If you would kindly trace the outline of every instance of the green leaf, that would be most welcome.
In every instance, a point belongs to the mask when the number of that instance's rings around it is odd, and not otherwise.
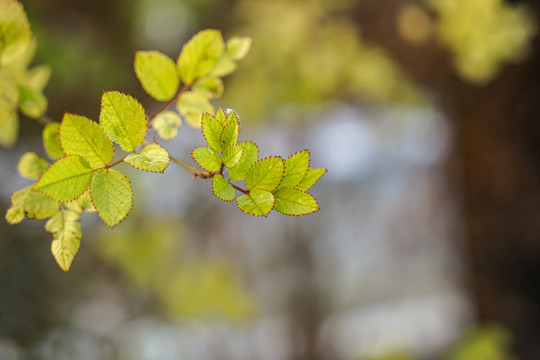
[[[283,177],[284,171],[284,163],[282,158],[278,157],[269,157],[264,159],[263,159],[256,162],[250,167],[246,174],[245,182],[246,186],[249,190],[254,189],[259,189],[271,191],[277,188]]]
[[[210,76],[215,77],[222,77],[228,75],[232,73],[236,70],[237,66],[236,62],[227,54],[224,54],[218,58],[215,63],[213,69],[210,74]]]
[[[54,215],[58,211],[59,205],[57,202],[40,193],[32,191],[32,185],[30,185],[13,193],[11,197],[11,206],[7,212],[6,217],[7,222],[11,224],[16,224],[23,220],[25,215],[29,219],[35,218],[39,220],[48,218]]]
[[[149,144],[142,149],[135,153],[129,154],[123,161],[138,169],[151,172],[162,173],[166,169],[169,164],[169,153],[162,147],[158,144]]]
[[[49,167],[49,163],[44,159],[39,156],[33,152],[27,152],[21,157],[18,163],[17,168],[20,175],[26,178],[31,179],[38,179],[45,170]]]
[[[231,184],[220,174],[216,174],[212,179],[212,184],[213,194],[220,199],[224,201],[230,201],[234,200],[236,196],[235,191]]]
[[[74,211],[68,210],[61,210],[47,222],[45,226],[45,229],[53,234],[53,240],[51,246],[51,251],[57,263],[64,271],[68,271],[77,252],[80,246],[80,240],[82,236],[81,228],[78,222],[80,219],[80,215]]]
[[[0,126],[10,119],[10,118],[15,110],[18,102],[19,96],[19,88],[15,79],[9,72],[5,70],[0,67]]]
[[[64,151],[68,155],[78,155],[84,157],[93,169],[105,166],[111,161],[114,155],[114,146],[104,133],[103,128],[91,120],[83,116],[66,113],[63,118],[59,131],[60,142]]]
[[[216,120],[224,126],[227,122],[227,116],[224,111],[223,108],[218,108],[215,113],[213,117]]]
[[[295,188],[301,190],[307,190],[311,188],[327,171],[325,168],[316,168],[314,169],[309,169],[306,174],[304,178],[302,180]]]
[[[224,53],[224,44],[222,36],[218,30],[202,30],[198,33],[183,46],[181,53],[177,61],[179,72],[182,80],[185,84],[190,85],[198,78],[208,75],[213,70],[216,60]]]
[[[109,139],[119,144],[121,148],[127,151],[132,151],[143,142],[147,129],[147,124],[145,112],[141,104],[135,99],[130,96],[114,91],[103,93],[101,104],[100,123]]]
[[[219,155],[216,151],[209,147],[196,147],[192,153],[192,157],[197,163],[200,167],[208,171],[213,172],[218,171],[221,167],[221,159]]]
[[[235,181],[239,181],[244,179],[249,168],[257,161],[258,157],[258,150],[257,145],[250,141],[238,144],[244,148],[243,154],[240,160],[237,165],[229,169],[229,176],[230,180]]]
[[[237,198],[237,204],[240,209],[245,212],[257,216],[265,216],[271,211],[274,206],[275,200],[274,196],[271,192],[264,190],[257,189],[253,190],[250,190],[249,194],[243,195]]]
[[[201,122],[202,132],[204,137],[210,147],[217,152],[221,152],[222,150],[220,139],[223,131],[223,127],[222,123],[213,118],[209,113],[203,113]]]
[[[242,59],[247,56],[251,47],[252,42],[253,38],[246,36],[237,36],[229,39],[226,44],[226,52],[232,59],[237,61]]]
[[[152,122],[152,126],[157,132],[160,137],[165,140],[170,140],[176,137],[178,130],[177,128],[181,125],[181,120],[180,116],[176,113],[171,111],[165,111],[160,113],[154,118]]]
[[[204,79],[197,80],[193,86],[193,89],[202,93],[208,98],[218,98],[222,96],[224,89],[223,81],[219,78],[206,78]]]
[[[0,123],[0,145],[6,147],[10,147],[14,145],[17,139],[19,128],[19,121],[17,113],[14,110],[3,123]]]
[[[42,133],[44,148],[49,158],[53,159],[57,159],[65,156],[65,154],[61,147],[60,143],[59,134],[60,123],[57,122],[53,122],[46,125]]]
[[[18,1],[6,1],[0,1],[0,38],[3,44],[0,54],[0,63],[4,66],[16,62],[26,51],[32,42],[32,35],[29,22],[22,6]]]
[[[187,123],[192,126],[197,128],[201,126],[201,118],[203,113],[214,113],[214,107],[207,96],[203,93],[195,90],[191,90],[183,93],[179,97],[177,103],[177,109],[180,114],[183,115]]]
[[[47,109],[47,100],[43,94],[40,90],[36,90],[26,86],[20,86],[19,91],[19,99],[18,104],[20,109],[22,113],[29,117],[33,118],[37,118],[44,114]]]
[[[295,154],[294,154],[285,160],[285,169],[284,176],[281,183],[280,182],[279,188],[292,188],[299,184],[302,180],[306,174],[309,168],[309,159],[310,155],[308,150],[304,150]]]
[[[132,190],[129,180],[121,173],[113,169],[101,169],[96,171],[92,179],[91,190],[91,195],[92,201],[96,210],[102,219],[108,226],[112,228],[124,219],[128,214],[132,206]]]
[[[304,215],[315,212],[319,210],[318,204],[311,194],[296,189],[276,189],[273,193],[275,197],[275,205],[274,209],[279,212],[286,215],[292,215],[297,216]]]
[[[234,145],[237,144],[240,128],[239,129],[239,124],[236,122],[231,122],[225,126],[222,133],[221,132],[220,140],[220,144],[222,149],[230,145]]]
[[[87,160],[77,155],[73,155],[61,159],[52,164],[42,175],[40,179],[34,186],[33,190],[38,191],[57,201],[64,202],[70,201],[75,199],[81,195],[89,188],[92,177],[92,170]]]
[[[223,151],[222,156],[222,162],[229,168],[236,166],[241,159],[244,151],[243,147],[241,145],[235,144],[237,145],[230,145],[226,147]]]
[[[137,51],[134,65],[136,74],[140,81],[145,91],[154,98],[159,101],[165,101],[169,100],[174,96],[178,89],[179,83],[179,79],[174,61],[167,56],[157,51]]]

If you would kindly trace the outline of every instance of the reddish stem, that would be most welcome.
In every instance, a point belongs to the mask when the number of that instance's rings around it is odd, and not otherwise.
[[[191,85],[186,85],[181,88],[173,98],[168,101],[155,113],[149,118],[148,118],[147,122],[149,125],[151,121],[159,114],[166,110],[172,103],[176,101],[181,94],[191,89]]]

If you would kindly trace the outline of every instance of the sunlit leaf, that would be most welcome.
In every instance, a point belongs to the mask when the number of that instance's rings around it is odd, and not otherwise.
[[[217,77],[222,77],[228,75],[232,73],[236,70],[237,66],[236,62],[227,54],[224,54],[218,58],[215,63],[213,69],[210,74],[210,76]]]
[[[61,147],[59,137],[59,131],[60,123],[56,122],[53,122],[46,125],[42,133],[44,148],[49,158],[53,159],[57,159],[65,156],[65,154]]]
[[[0,145],[6,147],[10,147],[14,145],[16,141],[19,130],[19,121],[17,113],[14,110],[3,123],[0,123]]]
[[[169,163],[169,153],[162,147],[158,144],[149,144],[142,149],[135,153],[128,155],[123,161],[134,167],[141,170],[159,173],[162,173],[167,167]]]
[[[73,155],[61,159],[52,164],[42,175],[39,181],[35,184],[33,189],[42,193],[57,201],[64,202],[73,200],[80,196],[89,188],[92,177],[92,170],[87,160],[77,155]]]
[[[291,156],[285,160],[285,169],[284,176],[281,183],[280,182],[279,188],[291,188],[297,186],[302,180],[306,174],[308,170],[309,166],[309,150],[304,150]]]
[[[185,119],[188,124],[194,127],[201,127],[201,118],[203,113],[214,113],[214,107],[205,93],[198,91],[192,90],[182,93],[179,97],[177,103],[177,109],[180,114],[184,116]]]
[[[277,188],[283,177],[284,169],[284,161],[279,157],[268,157],[254,163],[246,173],[245,184],[248,189],[259,189],[271,191]]]
[[[0,126],[9,119],[12,120],[10,117],[16,108],[18,102],[19,96],[19,88],[16,81],[12,75],[8,72],[0,67]]]
[[[274,206],[275,200],[274,196],[271,192],[264,190],[254,189],[256,190],[250,190],[249,194],[243,195],[237,198],[237,204],[240,209],[245,212],[257,216],[265,216],[271,211]]]
[[[244,179],[248,170],[258,159],[258,150],[257,145],[250,141],[238,144],[244,148],[243,154],[237,165],[229,169],[229,174],[230,180],[235,181],[239,181]]]
[[[220,144],[222,149],[230,145],[234,145],[237,144],[240,128],[239,129],[239,124],[236,122],[229,122],[224,128],[222,134],[221,132],[220,140]]]
[[[242,146],[237,144],[233,144],[228,146],[223,149],[222,156],[222,162],[229,168],[236,166],[241,159],[243,154],[244,150]]]
[[[91,188],[91,196],[96,210],[102,219],[108,226],[112,228],[124,219],[128,214],[132,206],[132,190],[129,180],[120,172],[113,169],[101,169],[96,171],[92,179]]]
[[[46,65],[38,65],[28,70],[25,75],[24,84],[29,87],[38,91],[42,91],[45,87],[49,80],[51,75],[51,70],[50,66]]]
[[[32,185],[30,185],[13,193],[11,197],[11,207],[7,210],[6,219],[8,223],[13,224],[18,223],[23,220],[25,216],[29,219],[35,218],[39,220],[48,218],[54,215],[58,211],[59,203],[42,194],[32,190]]]
[[[312,195],[297,189],[278,189],[273,192],[275,199],[275,205],[274,209],[279,212],[288,215],[296,215],[294,216],[304,215],[318,211],[319,207]]]
[[[21,112],[29,117],[33,118],[37,118],[44,114],[47,109],[47,100],[43,94],[40,90],[36,90],[26,86],[20,86],[19,93],[19,98],[18,105]]]
[[[248,54],[251,47],[252,42],[252,38],[247,36],[236,36],[229,39],[226,44],[226,52],[229,57],[237,61],[243,59]]]
[[[92,202],[90,191],[86,191],[83,195],[76,199],[72,201],[64,203],[65,208],[69,209],[78,213],[89,212],[94,212],[96,211]]]
[[[162,101],[170,100],[174,96],[178,89],[179,83],[179,79],[174,61],[167,56],[157,51],[137,51],[134,65],[137,76],[146,92],[157,100]]]
[[[6,0],[0,1],[0,39],[2,39],[2,46],[0,54],[0,63],[5,66],[19,60],[19,57],[23,55],[32,42],[32,35],[29,22],[22,6],[18,1]]]
[[[212,179],[212,184],[213,194],[220,199],[224,201],[230,201],[234,200],[236,196],[235,191],[231,184],[220,174],[215,174]]]
[[[152,126],[157,132],[160,137],[165,140],[170,140],[176,137],[178,132],[178,128],[181,124],[181,120],[180,116],[176,113],[171,111],[163,111],[156,116],[152,121]]]
[[[218,152],[222,152],[222,148],[220,140],[223,131],[223,127],[222,123],[215,119],[210,115],[210,114],[206,113],[202,115],[202,119],[201,124],[203,135],[209,146],[214,150]]]
[[[114,91],[110,91],[103,94],[101,103],[100,122],[108,138],[117,143],[126,151],[131,151],[141,144],[146,134],[147,128],[146,116],[142,105],[135,99],[130,96]]]
[[[20,175],[26,178],[31,179],[38,179],[45,170],[49,167],[49,163],[44,159],[39,156],[33,152],[27,152],[21,157],[17,165],[17,169]]]
[[[295,188],[301,190],[307,190],[311,188],[327,171],[325,168],[317,168],[315,169],[308,169],[308,170],[305,176],[302,180]]]
[[[202,30],[198,33],[183,46],[181,53],[177,61],[179,71],[182,81],[186,84],[191,85],[196,79],[209,74],[213,70],[216,60],[224,53],[224,44],[222,36],[218,30]]]
[[[219,78],[205,78],[196,81],[193,86],[193,89],[202,93],[208,98],[218,98],[222,96],[224,89],[223,81]]]
[[[208,171],[213,172],[218,171],[221,167],[221,159],[219,155],[216,151],[209,147],[203,147],[199,147],[194,149],[192,153],[192,157],[197,163],[200,167]]]
[[[68,210],[62,210],[52,217],[45,225],[45,229],[53,234],[53,240],[51,246],[51,251],[57,263],[64,271],[68,271],[77,252],[80,246],[80,240],[82,236],[81,228],[78,222],[80,219],[80,215],[74,211]]]
[[[59,131],[60,142],[64,151],[68,155],[78,155],[85,158],[93,169],[105,166],[111,161],[114,155],[114,147],[112,143],[105,134],[103,128],[93,121],[83,116],[66,113],[63,118]]]

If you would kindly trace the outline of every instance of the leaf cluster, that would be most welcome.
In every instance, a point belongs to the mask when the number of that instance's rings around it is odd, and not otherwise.
[[[49,79],[51,72],[49,66],[41,65],[29,68],[30,62],[34,56],[36,45],[26,14],[21,4],[14,0],[1,0],[0,5],[0,146],[11,146],[16,142],[19,126],[19,112],[31,118],[40,118],[47,109],[47,100],[43,94],[43,90]]]
[[[211,178],[213,194],[223,201],[232,201],[236,199],[237,206],[244,212],[257,216],[267,216],[273,209],[283,214],[296,216],[309,214],[319,210],[319,205],[313,196],[307,192],[320,178],[327,170],[322,168],[310,168],[310,155],[308,150],[304,150],[292,155],[285,160],[277,156],[260,159],[257,145],[250,141],[238,143],[240,128],[239,119],[235,112],[218,109],[213,116],[207,113],[202,115],[202,132],[208,146],[197,147],[192,153],[192,157],[200,167],[207,171],[201,177]],[[235,185],[232,181],[244,181],[245,189]],[[243,194],[236,198],[237,191]]]

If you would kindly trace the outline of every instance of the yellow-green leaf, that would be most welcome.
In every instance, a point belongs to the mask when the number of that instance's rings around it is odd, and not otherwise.
[[[108,226],[112,228],[124,219],[128,214],[132,206],[132,190],[129,180],[121,173],[113,169],[101,169],[96,171],[92,179],[91,188],[91,197],[96,210],[102,219]]]
[[[236,36],[229,39],[226,44],[226,52],[232,59],[237,61],[243,59],[248,54],[251,47],[252,42],[252,38],[247,36]]]
[[[90,194],[90,191],[86,191],[83,195],[76,199],[72,201],[64,203],[65,208],[69,209],[78,213],[89,212],[94,212],[96,211],[92,202]]]
[[[182,81],[186,84],[190,85],[198,78],[208,75],[213,70],[216,60],[224,53],[224,42],[221,33],[217,30],[210,29],[201,31],[198,33],[183,46],[181,53],[177,61],[179,71]]]
[[[205,78],[196,81],[193,86],[195,90],[203,93],[208,98],[218,98],[222,96],[224,89],[223,81],[219,78]]]
[[[17,113],[13,111],[4,122],[0,122],[0,145],[6,147],[10,147],[14,145],[17,139],[19,128],[19,121]],[[0,108],[0,112],[2,111]]]
[[[60,142],[64,151],[68,155],[78,155],[84,157],[93,169],[105,166],[111,161],[114,155],[114,146],[104,133],[103,128],[93,121],[83,116],[66,113],[63,118],[59,131]]]
[[[73,155],[61,159],[52,164],[42,175],[39,181],[34,185],[33,190],[38,191],[48,196],[53,199],[61,202],[65,202],[73,200],[80,196],[89,188],[92,177],[92,170],[87,160],[77,155]]]
[[[33,89],[27,86],[20,86],[19,91],[19,97],[18,106],[22,113],[29,117],[33,118],[37,118],[44,114],[47,109],[47,100],[41,91]]]
[[[275,205],[274,209],[279,212],[286,215],[292,215],[297,216],[304,215],[315,212],[319,210],[318,204],[311,194],[296,189],[276,189],[273,193],[275,197]]]
[[[222,134],[221,132],[220,140],[220,144],[222,149],[223,149],[230,145],[234,145],[237,144],[238,139],[240,130],[238,122],[229,122],[224,128]]]
[[[50,66],[46,65],[38,65],[28,70],[25,75],[24,84],[29,87],[33,89],[38,91],[42,91],[45,87],[49,80],[51,75],[51,70]]]
[[[298,185],[302,180],[306,174],[309,168],[309,150],[304,150],[295,154],[294,154],[285,160],[285,169],[284,176],[281,183],[280,182],[279,188],[292,188]]]
[[[236,70],[237,66],[236,62],[227,54],[224,54],[218,58],[215,63],[213,69],[210,74],[210,76],[215,77],[222,77],[228,75],[232,73]]]
[[[19,96],[19,88],[15,79],[9,72],[5,70],[0,67],[0,126],[9,120],[15,110],[18,102]]]
[[[53,240],[51,246],[51,251],[57,263],[64,271],[68,271],[77,252],[80,246],[80,240],[82,236],[81,228],[78,222],[80,219],[80,215],[74,211],[68,210],[61,210],[47,222],[45,226],[45,229],[53,234]]]
[[[200,167],[208,171],[213,172],[218,171],[221,167],[221,159],[219,155],[216,151],[209,147],[196,147],[192,153],[192,157],[197,163]]]
[[[304,178],[302,180],[295,188],[300,190],[304,190],[304,191],[309,189],[325,174],[327,170],[324,168],[316,168],[314,169],[309,169],[306,174]]]
[[[165,140],[170,140],[176,137],[178,132],[178,128],[181,124],[181,120],[180,116],[176,113],[171,111],[165,111],[158,114],[152,121],[152,128],[155,129],[160,137]]]
[[[3,44],[0,54],[0,63],[5,66],[16,62],[26,51],[32,42],[32,35],[29,22],[22,6],[18,1],[8,0],[2,0],[0,3],[0,38]]]
[[[246,187],[250,190],[253,189],[259,189],[271,191],[277,188],[283,177],[284,169],[284,161],[279,157],[268,157],[254,163],[247,172],[245,180]]]
[[[11,207],[7,210],[6,219],[8,223],[13,224],[18,223],[23,220],[25,215],[29,219],[35,218],[39,220],[48,218],[54,215],[58,211],[59,203],[38,192],[32,191],[32,185],[30,185],[13,193],[11,197]]]
[[[221,152],[222,150],[220,139],[223,131],[223,127],[222,123],[215,119],[208,113],[204,113],[202,116],[201,126],[203,135],[208,144],[211,148],[217,152]]]
[[[57,159],[66,156],[60,144],[59,133],[60,123],[56,122],[53,122],[46,125],[42,133],[44,148],[49,158],[53,159]]]
[[[134,65],[136,73],[145,91],[155,99],[161,101],[165,101],[169,100],[174,96],[178,89],[179,83],[179,79],[174,61],[167,56],[157,51],[137,51]]]
[[[237,165],[229,169],[229,176],[230,180],[235,181],[239,181],[244,179],[249,168],[257,161],[258,157],[258,150],[257,145],[250,141],[238,144],[244,148],[243,154],[240,160]]]
[[[127,151],[132,151],[143,142],[147,129],[147,122],[145,113],[141,104],[135,99],[130,96],[114,91],[110,91],[103,94],[101,104],[100,123],[109,139],[119,144],[121,148]]]
[[[220,199],[224,201],[230,201],[234,200],[236,196],[235,191],[231,184],[220,174],[216,174],[212,179],[212,184],[213,194]]]
[[[214,107],[205,93],[196,90],[192,90],[183,93],[179,97],[177,103],[177,109],[180,114],[183,115],[187,123],[192,126],[197,128],[201,126],[201,118],[203,113],[214,113]]]
[[[39,156],[33,152],[27,152],[21,157],[17,165],[17,169],[20,175],[26,178],[31,179],[38,179],[45,170],[49,167],[49,163],[44,159]]]
[[[250,190],[249,194],[243,195],[237,198],[237,204],[240,209],[245,212],[257,216],[266,216],[271,211],[274,206],[275,200],[274,196],[271,192],[264,190],[254,189],[256,190]]]
[[[229,168],[236,166],[241,159],[243,154],[244,150],[242,146],[237,144],[233,144],[235,145],[230,145],[224,148],[222,154],[222,162]]]
[[[169,153],[162,147],[158,144],[149,144],[142,149],[135,153],[128,155],[123,161],[138,169],[151,172],[162,173],[167,167],[169,163]]]

